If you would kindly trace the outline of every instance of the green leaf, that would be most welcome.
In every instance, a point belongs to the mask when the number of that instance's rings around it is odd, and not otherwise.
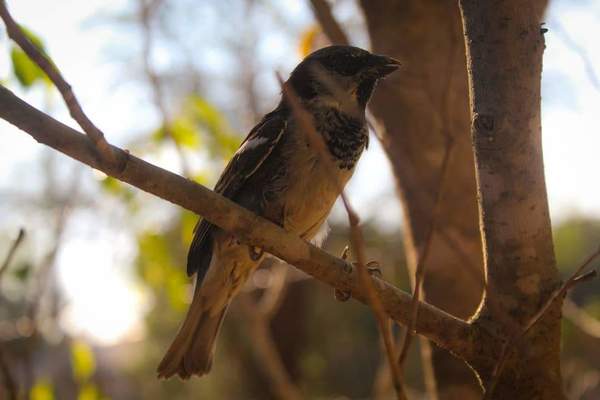
[[[46,75],[27,55],[23,50],[16,46],[12,46],[11,51],[11,60],[14,74],[18,81],[24,88],[28,88],[38,82],[43,82],[50,83],[49,79]],[[28,29],[21,26],[22,29],[27,37],[37,49],[46,55],[45,48],[41,39]]]
[[[189,97],[188,102],[191,106],[190,109],[191,116],[194,121],[206,130],[213,142],[213,153],[220,154],[225,158],[230,158],[236,150],[239,145],[240,139],[231,129],[226,119],[218,109],[200,96],[194,95]]]
[[[167,138],[165,130],[164,131],[163,127],[158,128],[160,129],[156,129],[153,133],[152,131],[151,137],[152,141],[156,143],[161,143]]]
[[[100,180],[100,184],[103,190],[110,194],[117,196],[121,196],[123,200],[125,200],[130,206],[135,196],[131,188],[124,184],[120,181],[110,176],[106,176],[106,177]]]
[[[192,148],[197,148],[200,142],[198,135],[193,124],[189,119],[185,118],[178,118],[170,126],[173,137],[176,143],[185,147]]]
[[[227,124],[224,118],[216,108],[208,102],[202,98],[198,96],[193,96],[191,100],[196,112],[196,117],[212,132],[223,131]]]
[[[186,247],[190,245],[193,238],[194,233],[194,229],[199,219],[199,217],[195,214],[186,210],[181,213],[181,239],[183,243]]]
[[[108,176],[104,177],[100,182],[103,189],[112,194],[121,194],[123,189],[123,184],[118,180],[112,177]]]
[[[32,265],[28,263],[24,263],[15,268],[13,273],[14,275],[19,281],[24,282],[27,280],[30,275]]]
[[[42,378],[37,381],[30,391],[30,396],[31,400],[54,400],[54,396],[52,383],[46,378]]]
[[[183,117],[179,117],[172,122],[168,127],[170,131],[168,133],[164,126],[163,126],[156,130],[151,135],[151,139],[156,143],[162,143],[167,140],[174,140],[178,145],[189,148],[198,148],[200,142],[198,134],[193,123],[189,118]]]
[[[166,283],[167,294],[169,303],[175,310],[182,311],[186,309],[188,305],[186,301],[187,299],[187,288],[188,283],[186,278],[183,273],[178,270],[173,269],[169,269],[167,281],[162,284]]]
[[[71,360],[73,372],[75,379],[81,382],[89,379],[94,372],[96,367],[94,354],[90,347],[85,342],[79,341],[73,341],[71,345]]]
[[[171,307],[177,310],[184,310],[186,306],[186,301],[187,285],[188,281],[184,271],[174,260],[168,236],[158,234],[151,232],[147,232],[138,237],[139,254],[138,258],[140,273],[146,283],[156,290],[164,291]]]

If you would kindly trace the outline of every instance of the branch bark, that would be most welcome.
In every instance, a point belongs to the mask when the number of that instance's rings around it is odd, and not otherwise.
[[[487,300],[474,324],[490,324],[507,338],[512,337],[514,328],[504,323],[507,315],[520,326],[526,327],[561,284],[555,261],[544,176],[541,140],[541,107],[540,88],[544,38],[539,25],[546,1],[521,2],[516,0],[499,0],[484,2],[473,0],[459,0],[466,42],[472,122],[472,138],[475,155],[479,205],[488,285],[486,296],[494,301],[491,308]],[[519,344],[517,350],[508,356],[501,376],[494,376],[498,348],[481,358],[489,358],[490,366],[479,365],[478,369],[488,398],[501,399],[564,398],[560,370],[560,300],[551,304]]]
[[[105,159],[108,163],[114,162],[114,156],[110,151],[110,147],[104,136],[103,132],[93,124],[84,112],[75,95],[70,84],[66,81],[54,63],[33,44],[27,37],[21,28],[11,16],[6,5],[5,0],[0,0],[0,16],[5,23],[8,36],[19,45],[32,61],[38,65],[56,86],[63,98],[72,118],[77,122],[97,148],[99,155]]]
[[[7,89],[0,85],[0,117],[23,130],[39,142],[55,149],[79,161],[138,188],[185,208],[202,216],[212,223],[234,234],[244,242],[261,248],[293,265],[319,280],[337,289],[350,292],[354,298],[364,303],[368,302],[363,288],[352,265],[326,252],[245,209],[199,184],[146,162],[115,146],[110,146],[121,168],[115,169],[105,165],[97,159],[93,145],[84,135],[41,112],[20,99]],[[419,318],[416,324],[416,331],[462,358],[469,361],[477,351],[477,342],[483,335],[488,343],[493,339],[489,333],[479,328],[474,329],[470,324],[426,303],[419,303]],[[410,318],[411,296],[383,280],[373,277],[376,292],[387,314],[401,324],[407,324]]]

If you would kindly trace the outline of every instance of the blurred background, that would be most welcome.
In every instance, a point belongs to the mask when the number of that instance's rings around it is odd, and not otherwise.
[[[188,398],[229,399],[312,398],[329,399],[387,397],[390,389],[376,325],[367,308],[353,301],[338,303],[330,289],[280,262],[269,262],[256,272],[228,314],[219,342],[213,372],[203,379],[158,381],[154,372],[190,301],[192,286],[185,274],[185,258],[196,216],[81,165],[37,143],[5,122],[0,120],[0,262],[4,260],[22,228],[25,233],[10,263],[0,271],[0,397],[9,396],[11,382],[21,396],[36,399],[184,399]],[[310,1],[230,0],[211,1],[102,0],[45,2],[24,0],[7,2],[14,17],[28,29],[30,37],[52,57],[74,89],[90,118],[106,133],[108,140],[151,162],[212,187],[226,163],[250,128],[280,100],[275,71],[286,76],[307,53],[329,43],[314,16]],[[550,0],[547,11],[543,87],[543,141],[547,183],[558,265],[566,276],[600,243],[600,186],[598,182],[600,138],[600,48],[596,42],[600,23],[600,3],[592,0]],[[405,290],[411,290],[404,241],[406,224],[388,154],[374,136],[347,191],[361,217],[370,258],[381,261],[384,277]],[[563,372],[567,393],[572,399],[600,397],[600,285],[596,279],[571,291],[566,304],[563,337]],[[0,34],[0,81],[28,102],[74,128],[59,94],[8,38],[2,26]],[[359,4],[353,0],[331,1],[333,14],[355,46],[378,47]],[[418,342],[412,349],[406,367],[406,377],[413,398],[428,398]],[[338,255],[349,239],[343,210],[336,206],[329,221],[332,229],[325,248]],[[410,74],[411,60],[399,56]],[[454,284],[447,280],[440,292]],[[448,204],[450,211],[463,205]]]

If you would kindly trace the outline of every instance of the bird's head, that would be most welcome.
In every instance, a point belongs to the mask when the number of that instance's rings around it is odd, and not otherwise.
[[[379,80],[396,70],[401,65],[398,61],[389,57],[373,54],[357,47],[336,45],[323,48],[316,51],[307,56],[293,71],[288,81],[296,94],[304,101],[316,101],[341,105],[353,104],[363,111],[378,80]]]

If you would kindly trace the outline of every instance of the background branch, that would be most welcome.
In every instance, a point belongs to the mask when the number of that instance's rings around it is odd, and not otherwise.
[[[0,281],[2,276],[7,269],[15,255],[16,251],[22,242],[25,236],[25,229],[21,228],[16,238],[13,242],[8,252],[4,261],[0,267]]]
[[[333,15],[331,8],[327,0],[310,0],[313,12],[323,31],[331,43],[335,45],[348,45],[350,44],[347,36]]]
[[[2,343],[0,343],[0,374],[2,377],[2,382],[9,400],[17,400],[18,388],[12,373],[9,367],[9,363],[6,358]],[[25,237],[25,230],[21,228],[16,238],[13,242],[0,268],[0,282],[3,273],[7,270],[12,261],[17,250]]]
[[[165,95],[161,79],[157,72],[153,69],[151,58],[153,43],[152,21],[157,9],[162,5],[162,0],[153,0],[149,2],[146,0],[139,0],[139,17],[142,29],[142,49],[143,69],[152,91],[154,105],[159,113],[162,120],[162,128],[167,137],[171,140],[177,152],[180,162],[182,174],[187,177],[191,177],[191,172],[188,160],[185,155],[184,150],[173,133],[172,122],[165,99]]]
[[[281,303],[282,298],[285,292],[287,271],[288,266],[275,260],[270,269],[270,286],[264,290],[260,300],[253,300],[250,292],[243,295],[240,302],[245,312],[253,338],[252,349],[256,356],[258,364],[262,369],[272,384],[273,390],[278,398],[284,400],[299,400],[303,398],[300,390],[293,382],[284,364],[273,338],[270,324]]]

